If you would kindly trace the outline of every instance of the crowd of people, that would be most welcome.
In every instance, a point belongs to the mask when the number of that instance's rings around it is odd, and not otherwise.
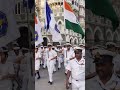
[[[38,79],[40,79],[40,73],[39,75],[40,69],[39,71],[40,67],[44,69],[47,68],[48,70],[48,74],[49,78],[48,83],[50,83],[50,85],[52,85],[54,81],[54,74],[52,73],[56,72],[56,67],[59,69],[57,70],[61,69],[62,63],[64,64],[64,67],[66,79],[66,89],[69,89],[71,84],[72,88],[72,90],[85,90],[85,88],[89,90],[120,90],[120,46],[118,46],[114,43],[112,42],[108,42],[104,45],[97,45],[91,46],[86,43],[86,45],[82,44],[81,44],[77,46],[73,45],[73,46],[69,43],[64,44],[66,45],[60,45],[54,46],[50,43],[49,42],[48,46],[37,46],[35,50],[36,56],[35,62],[35,66],[36,74],[38,74]]]
[[[52,80],[54,80],[53,75],[54,72],[56,72],[56,67],[59,71],[63,65],[62,66],[62,62],[64,64],[64,68],[65,72],[64,72],[66,76],[66,88],[68,89],[72,83],[72,87],[73,89],[71,90],[84,90],[85,88],[85,45],[83,44],[73,46],[69,43],[63,44],[65,45],[60,45],[54,46],[50,43],[49,42],[47,47],[45,46],[36,46],[35,51],[35,74],[38,80],[39,78],[40,80],[40,67],[44,69],[47,68],[48,70],[48,74],[49,78],[48,83],[50,83],[50,85],[52,85],[54,81]]]
[[[86,49],[85,59],[86,63],[85,67],[87,68],[85,68],[86,74],[85,72],[86,78],[85,76],[86,80],[86,84],[85,86],[87,90],[120,90],[120,46],[118,46],[114,43],[112,42],[109,42],[105,43],[105,45],[97,45],[90,47],[90,46],[86,44],[86,48],[85,51]]]
[[[58,70],[59,70],[64,68],[64,72],[66,79],[66,89],[68,89],[72,87],[72,90],[86,90],[84,89],[93,90],[120,90],[120,46],[118,46],[114,43],[112,42],[108,42],[104,45],[96,45],[91,47],[86,42],[86,45],[82,44],[78,45],[72,45],[69,43],[62,45],[53,46],[52,43],[48,43],[48,45],[46,46],[39,45],[39,46],[32,45],[32,49],[28,49],[23,47],[21,48],[16,42],[12,42],[10,46],[1,47],[0,50],[0,90],[34,90],[35,80],[35,76],[38,79],[42,78],[40,74],[41,73],[41,69],[39,68],[47,69],[49,78],[48,82],[50,85],[54,84],[54,74],[52,74]]]
[[[33,48],[31,50],[24,47],[20,47],[16,41],[15,42],[11,42],[10,44],[0,48],[0,90],[34,90],[34,82],[35,84],[34,77],[34,55],[33,50],[34,52],[34,45],[32,46]]]

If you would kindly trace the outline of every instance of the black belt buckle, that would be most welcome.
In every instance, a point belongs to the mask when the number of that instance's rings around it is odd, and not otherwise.
[[[75,80],[78,81],[80,80]]]

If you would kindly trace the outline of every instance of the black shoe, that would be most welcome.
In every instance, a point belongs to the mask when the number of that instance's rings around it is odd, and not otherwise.
[[[57,69],[60,70],[60,68]]]
[[[54,84],[52,83],[54,82],[50,82],[50,85]]]
[[[41,77],[40,76],[36,79],[40,79]]]
[[[55,71],[53,71],[53,74],[57,72]]]
[[[47,82],[50,83],[50,81]]]
[[[71,83],[68,84],[71,85]]]
[[[67,75],[66,72],[65,75]]]

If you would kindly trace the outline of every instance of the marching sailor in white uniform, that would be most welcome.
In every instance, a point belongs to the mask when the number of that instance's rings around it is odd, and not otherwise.
[[[37,73],[38,74],[38,78],[36,79],[40,79],[39,68],[40,70],[40,61],[41,55],[38,51],[38,47],[36,47],[35,50],[35,75]]]
[[[15,74],[13,64],[9,62],[6,62],[8,56],[8,52],[6,48],[2,47],[1,49],[0,47],[0,90],[12,90],[13,88],[12,84],[13,85],[12,81],[15,77]]]
[[[68,70],[67,72],[66,87],[68,90],[69,86],[69,79],[71,75],[72,83],[72,90],[85,90],[85,60],[86,59],[82,58],[82,48],[78,47],[76,47],[75,50],[75,59],[74,59],[70,61],[69,62],[66,68]]]
[[[47,65],[49,77],[49,82],[47,83],[50,83],[51,86],[53,83],[53,74],[55,61],[57,57],[57,53],[53,50],[52,49],[52,44],[49,43],[48,45],[47,58]]]
[[[114,71],[114,68],[113,57],[116,55],[112,52],[107,50],[103,50],[97,49],[99,50],[93,51],[95,52],[94,61],[97,75],[94,77],[86,81],[86,87],[87,85],[86,89],[89,90],[120,90],[120,80],[117,75]]]

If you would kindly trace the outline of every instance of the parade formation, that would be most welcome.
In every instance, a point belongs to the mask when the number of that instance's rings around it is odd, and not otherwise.
[[[44,0],[44,6],[38,10],[38,6],[43,4],[42,0],[22,0],[22,4],[15,0],[10,0],[10,4],[7,0],[1,0],[0,3],[0,90],[86,90],[120,90],[120,39],[117,37],[118,41],[109,39],[105,37],[107,29],[102,26],[105,30],[103,35],[98,33],[97,35],[93,36],[85,28],[85,8],[92,13],[99,16],[105,22],[104,19],[108,18],[111,22],[110,27],[114,30],[110,32],[116,32],[115,29],[119,30],[119,25],[119,21],[116,13],[109,0],[99,0],[95,2],[95,0],[86,0],[86,4],[84,0],[57,0],[52,1],[48,0]],[[21,24],[21,22],[16,22],[14,14],[21,13],[20,7],[25,10],[20,17],[24,19],[24,13],[27,17],[26,18],[27,21],[22,22],[27,22],[28,30],[29,31],[23,32],[27,29],[24,27],[19,30],[17,24]],[[33,23],[31,23],[29,15],[31,13],[34,18]],[[42,14],[42,19],[38,12],[41,10]],[[34,31],[30,30],[32,24]],[[37,2],[42,4],[33,5]],[[32,12],[34,7],[35,7],[35,12]],[[104,25],[108,28],[110,26]],[[14,7],[16,12],[14,13]],[[118,32],[117,36],[119,35],[119,31]],[[6,5],[4,9],[4,4]]]
[[[9,44],[10,46],[1,47],[0,50],[0,89],[3,90],[33,90],[34,88],[34,73],[33,75],[34,71],[34,52],[33,54],[34,46],[32,51],[32,48],[31,51],[29,49],[22,47],[21,49],[18,44],[18,43],[15,42],[17,41],[13,42],[12,42]],[[32,61],[32,65],[31,63]]]
[[[54,46],[50,43],[49,42],[47,48],[43,46],[39,46],[39,48],[37,45],[35,52],[36,52],[35,55],[36,59],[35,60],[35,66],[36,74],[35,74],[38,80],[39,78],[40,80],[40,74],[41,70],[40,68],[46,69],[46,65],[47,66],[48,74],[49,79],[48,82],[50,85],[54,84],[54,75],[53,73],[61,69],[62,68],[64,68],[64,73],[62,74],[65,74],[66,80],[66,88],[69,88],[70,85],[72,85],[73,90],[84,90],[85,88],[85,55],[84,57],[85,53],[85,46],[86,45],[82,44],[79,46],[73,46],[69,43],[64,44],[63,46],[61,45]],[[45,76],[41,76],[41,78],[43,77]],[[39,69],[39,73],[38,71]],[[63,83],[65,83],[64,81]]]
[[[111,42],[107,42],[105,46],[97,45],[90,47],[86,44],[86,47],[83,43],[77,46],[73,46],[69,43],[66,43],[66,44],[62,46],[62,45],[53,46],[52,43],[48,43],[48,46],[40,46],[34,47],[34,45],[32,45],[32,50],[30,51],[29,49],[25,48],[20,48],[18,44],[15,42],[13,42],[11,47],[8,46],[0,48],[0,72],[2,73],[0,77],[0,84],[1,82],[0,88],[3,90],[30,90],[34,89],[34,84],[39,81],[39,82],[48,84],[50,87],[54,87],[59,80],[60,79],[54,79],[57,78],[54,73],[61,73],[63,77],[64,75],[65,81],[63,78],[62,82],[66,88],[62,89],[63,90],[69,89],[76,90],[85,90],[85,88],[87,88],[91,90],[100,88],[99,90],[105,89],[118,90],[120,89],[120,66],[119,68],[120,62],[120,47],[115,44],[115,43]],[[47,77],[45,77],[41,73],[45,70],[47,70]],[[65,72],[61,72],[61,69],[65,70],[63,71]],[[47,80],[45,83],[44,78],[45,79],[47,78]],[[40,90],[40,88],[35,89]],[[41,82],[41,80],[44,81],[44,82]],[[34,56],[35,54],[35,58],[34,60]]]
[[[63,46],[61,45],[53,46],[50,42],[47,47],[47,48],[43,46],[37,47],[35,48],[39,50],[38,51],[37,53],[41,53],[42,56],[40,57],[39,62],[39,68],[41,68],[39,71],[40,74],[43,70],[47,70],[48,74],[48,83],[52,86],[50,87],[54,87],[58,81],[56,80],[54,83],[54,72],[58,73],[58,72],[63,74],[66,79],[66,80],[63,79],[64,87],[66,87],[66,89],[65,88],[61,90],[64,90],[68,89],[77,90],[85,90],[86,87],[89,90],[98,90],[98,86],[100,88],[99,90],[105,89],[106,90],[120,90],[120,67],[119,69],[120,61],[119,59],[120,55],[120,47],[115,44],[116,43],[111,42],[107,42],[105,46],[100,45],[96,45],[91,47],[86,44],[86,46],[83,44],[81,44],[77,46],[73,46],[69,43],[67,43],[64,45]],[[45,78],[42,73],[41,79],[39,77],[38,79],[39,74],[38,74],[37,78],[36,82],[40,81],[42,78],[44,78],[42,81],[44,81]],[[59,70],[63,68],[64,72],[60,72]],[[35,64],[35,68],[38,65],[38,64]],[[47,68],[44,67],[45,63],[47,67]],[[43,87],[46,89],[48,88]],[[34,61],[37,62],[37,61],[38,60]],[[58,76],[61,77],[63,76]],[[46,84],[47,86],[47,81]],[[38,90],[40,89],[35,89]],[[47,65],[46,63],[47,61]]]

